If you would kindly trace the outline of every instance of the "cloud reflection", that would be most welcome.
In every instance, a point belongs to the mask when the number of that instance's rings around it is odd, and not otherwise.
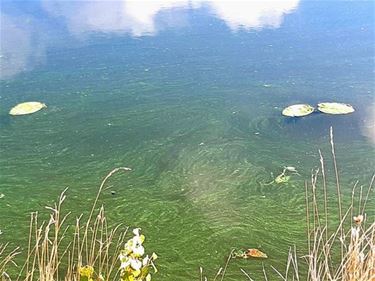
[[[223,20],[234,31],[241,29],[277,28],[281,25],[284,15],[294,10],[298,5],[299,0],[253,1],[255,0],[232,2],[227,1],[177,0],[141,1],[120,0],[114,1],[77,1],[41,0],[41,5],[43,12],[50,16],[53,21],[66,25],[68,31],[77,38],[84,39],[93,32],[128,34],[135,36],[154,35],[166,26],[180,26],[183,20],[180,13],[169,18],[169,22],[157,23],[157,15],[164,11],[171,11],[171,9],[208,9],[215,16]],[[45,35],[46,28],[42,20],[25,15],[18,16],[8,15],[2,12],[1,21],[0,78],[7,79],[21,72],[32,68],[35,64],[40,63],[44,56],[47,47],[53,45],[54,40]]]
[[[34,20],[29,17],[19,17],[9,16],[1,12],[1,21],[0,36],[1,40],[0,53],[0,78],[5,79],[9,78],[19,73],[28,69],[33,64],[44,59],[43,58],[45,53],[45,46],[43,42],[45,40],[36,41],[40,38],[33,31]]]
[[[90,2],[82,1],[73,3],[56,0],[43,0],[43,7],[50,15],[64,18],[70,32],[76,35],[89,32],[98,32],[129,33],[134,36],[151,35],[156,34],[157,30],[155,22],[155,16],[162,10],[187,6],[188,1],[172,1],[168,0],[160,1],[149,1],[145,2],[139,1],[91,1]]]
[[[210,1],[209,3],[215,13],[220,19],[224,20],[229,27],[233,30],[244,29],[257,29],[266,27],[279,28],[282,22],[284,15],[293,11],[298,7],[299,0],[281,0],[277,1],[241,1],[237,2],[223,1]]]
[[[74,3],[55,0],[43,0],[43,6],[51,15],[65,18],[69,29],[72,33],[77,34],[88,32],[127,32],[135,36],[149,35],[157,33],[155,18],[160,11],[175,8],[190,8],[197,9],[203,7],[207,7],[219,18],[225,21],[232,30],[268,27],[279,27],[282,22],[284,15],[292,11],[298,6],[299,0],[257,1],[203,1],[199,0],[189,1],[185,0],[135,1],[122,0],[113,2],[109,1],[89,2],[82,1]]]

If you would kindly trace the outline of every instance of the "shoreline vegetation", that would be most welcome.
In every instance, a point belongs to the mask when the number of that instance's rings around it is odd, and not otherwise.
[[[133,229],[133,237],[126,241],[129,229],[120,224],[114,227],[108,227],[104,206],[97,208],[99,197],[105,188],[105,184],[112,175],[120,171],[127,172],[132,169],[125,167],[120,167],[113,170],[105,177],[100,186],[87,220],[82,220],[83,215],[77,217],[75,225],[64,225],[70,213],[62,214],[62,206],[66,198],[65,189],[61,194],[57,202],[53,207],[46,207],[49,212],[49,220],[40,222],[38,212],[31,213],[27,251],[23,265],[16,265],[15,258],[19,255],[26,253],[21,252],[19,247],[7,252],[8,244],[0,244],[0,270],[2,281],[18,280],[27,281],[39,280],[44,281],[64,280],[69,281],[107,281],[111,280],[130,281],[151,281],[151,271],[157,272],[154,262],[157,258],[157,254],[146,255],[143,243],[145,239],[139,228]],[[8,273],[9,266],[15,266],[18,270],[18,274]]]
[[[121,167],[113,170],[104,178],[100,186],[87,220],[83,220],[83,215],[77,217],[73,226],[66,223],[70,213],[62,214],[62,206],[66,198],[65,189],[53,207],[45,207],[49,212],[49,220],[41,221],[37,212],[31,214],[29,229],[27,251],[21,251],[21,248],[10,249],[9,243],[0,244],[0,267],[1,281],[15,280],[20,281],[56,281],[60,280],[71,281],[150,281],[158,270],[155,261],[158,256],[154,253],[146,255],[144,245],[145,237],[137,227],[131,231],[126,227],[120,225],[109,227],[103,206],[98,207],[98,201],[107,181],[115,172],[130,172],[131,168]],[[320,150],[320,167],[312,173],[311,179],[305,182],[307,243],[308,253],[301,257],[297,254],[296,245],[290,248],[284,273],[271,266],[281,280],[334,281],[375,281],[375,222],[373,218],[366,215],[366,206],[372,197],[375,174],[372,178],[368,188],[354,185],[349,206],[344,206],[342,196],[333,138],[333,131],[331,127],[330,140],[336,186],[337,202],[329,202],[325,162]],[[205,277],[203,267],[199,268],[198,281],[224,281],[229,263],[233,262],[233,254],[236,250],[232,249],[224,266],[220,268],[212,278]],[[241,268],[245,280],[255,281],[249,272]],[[267,271],[263,266],[264,280],[270,280]],[[16,264],[16,260],[22,259],[22,264]],[[332,211],[338,214],[333,216]]]

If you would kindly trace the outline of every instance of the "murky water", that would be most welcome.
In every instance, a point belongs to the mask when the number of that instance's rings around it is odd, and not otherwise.
[[[192,280],[198,277],[198,268],[202,265],[211,276],[224,261],[231,248],[259,247],[270,256],[264,265],[283,268],[289,247],[296,244],[303,252],[305,245],[304,208],[304,182],[319,164],[318,148],[326,155],[328,173],[333,176],[330,162],[329,127],[333,125],[343,193],[348,195],[356,180],[366,187],[374,171],[374,27],[373,2],[303,1],[256,3],[185,2],[145,3],[121,1],[113,2],[68,2],[54,1],[2,3],[1,47],[0,142],[0,193],[5,195],[0,201],[0,240],[20,244],[26,240],[29,213],[54,201],[62,190],[68,187],[66,209],[78,214],[89,210],[101,180],[113,167],[129,166],[134,170],[126,175],[118,175],[110,181],[111,188],[102,195],[111,222],[141,227],[148,238],[147,248],[158,253],[160,271],[154,280]],[[295,120],[284,118],[280,112],[285,106],[295,103],[309,103],[313,105],[323,101],[338,101],[352,104],[357,112],[346,116],[331,116],[316,114]],[[17,103],[31,100],[46,102],[48,108],[32,115],[15,117],[8,116],[9,109]],[[230,264],[227,280],[242,280],[239,266],[256,277],[262,274],[261,261],[243,261]],[[287,165],[296,167],[302,176],[293,176],[287,185],[266,185]],[[333,198],[335,188],[333,184],[329,186]]]

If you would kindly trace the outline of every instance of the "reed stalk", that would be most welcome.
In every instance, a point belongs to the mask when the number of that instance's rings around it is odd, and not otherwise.
[[[343,202],[337,162],[332,128],[330,128],[330,139],[331,153],[334,171],[338,218],[336,224],[332,222],[333,215],[330,206],[327,175],[325,161],[319,149],[320,168],[313,172],[310,181],[305,181],[306,233],[308,254],[298,258],[295,246],[290,249],[284,274],[271,265],[280,281],[297,281],[301,280],[312,281],[375,281],[375,219],[366,215],[366,207],[373,192],[373,187],[375,180],[374,174],[365,193],[362,186],[357,190],[358,181],[352,188],[352,195],[350,205],[345,207]],[[249,280],[253,280],[249,272],[241,269],[242,274]],[[269,280],[263,265],[262,270],[264,276],[263,280]],[[221,275],[223,281],[228,261]],[[307,269],[307,275],[303,273],[305,269]]]
[[[49,211],[49,220],[40,222],[38,212],[32,213],[30,218],[28,246],[24,264],[18,268],[18,276],[11,276],[7,272],[9,265],[17,266],[14,262],[16,255],[22,255],[18,248],[7,253],[7,244],[0,246],[0,271],[3,280],[32,281],[55,281],[59,280],[72,281],[83,280],[79,270],[87,265],[95,269],[95,280],[106,281],[115,280],[119,273],[117,263],[119,254],[124,244],[127,228],[123,228],[120,224],[114,227],[109,227],[106,218],[103,205],[97,211],[97,203],[107,181],[114,173],[121,171],[131,171],[124,166],[111,171],[102,181],[87,219],[83,221],[83,215],[76,218],[74,226],[66,222],[70,213],[64,214],[62,209],[66,196],[66,189],[62,192],[54,206],[45,208]]]

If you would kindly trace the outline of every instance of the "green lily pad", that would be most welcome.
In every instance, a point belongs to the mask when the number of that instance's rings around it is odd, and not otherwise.
[[[287,107],[282,111],[282,115],[290,117],[300,117],[305,116],[310,114],[314,111],[314,107],[311,106],[307,104],[296,104]]]
[[[12,108],[9,113],[11,115],[24,115],[33,113],[38,111],[46,107],[47,107],[44,103],[38,102],[23,102],[25,103],[21,103]]]
[[[353,112],[356,110],[349,104],[340,103],[332,102],[328,102],[324,103],[319,103],[318,106],[318,110],[324,113],[331,114],[348,114]]]
[[[279,175],[274,179],[275,184],[276,183],[279,184],[283,183],[287,183],[289,181],[290,177],[291,176],[288,176],[283,173]]]

